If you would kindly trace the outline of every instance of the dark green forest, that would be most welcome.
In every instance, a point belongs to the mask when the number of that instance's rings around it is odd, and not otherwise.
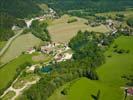
[[[24,18],[28,16],[32,16],[30,15],[39,13],[39,9],[40,10],[36,3],[35,4],[34,0],[1,0],[0,3],[1,1],[0,12],[0,13],[3,12],[15,17],[20,18]]]
[[[124,10],[127,8],[132,8],[133,6],[133,1],[131,0],[1,0],[0,7],[0,40],[7,40],[11,37],[13,36],[13,32],[11,30],[12,25],[16,24],[17,23],[24,23],[22,22],[16,22],[21,18],[25,18],[35,16],[39,14],[40,14],[41,10],[37,4],[45,3],[46,4],[50,7],[57,11],[58,14],[61,15],[65,13],[72,14],[70,15],[83,16],[94,15],[95,13],[100,12],[117,11]],[[21,26],[23,25],[18,24]],[[129,24],[130,26],[130,23]]]
[[[20,18],[25,18],[33,15],[34,14],[38,14],[40,10],[36,3],[34,2],[32,1],[34,0],[1,0],[0,3],[0,41],[4,41],[2,40],[6,41],[7,40],[14,35],[13,30],[12,32],[11,28],[13,25],[22,26],[24,25],[24,21],[21,20],[20,22]]]
[[[40,22],[36,20],[34,21],[33,21],[31,26],[30,29],[33,35],[34,35],[44,41],[50,41],[50,38],[49,33],[47,29],[48,24],[44,22],[45,23],[38,23]]]
[[[80,10],[81,13],[89,13],[87,12],[91,13],[104,12],[113,11],[117,11],[124,10],[129,7],[129,8],[132,7],[133,7],[133,1],[131,0],[39,0],[41,4],[41,2],[43,2],[47,4],[59,13],[61,14],[66,13],[77,12],[77,14]]]

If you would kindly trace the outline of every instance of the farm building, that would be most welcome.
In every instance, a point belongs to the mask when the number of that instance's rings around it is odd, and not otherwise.
[[[57,62],[61,62],[63,59],[63,55],[61,54],[59,54],[55,56],[55,61]]]
[[[128,88],[127,90],[127,94],[133,96],[133,88]]]
[[[29,48],[26,52],[29,54],[31,54],[35,52],[36,50],[33,48]]]
[[[50,54],[48,53],[52,52],[52,48],[46,47],[47,46],[42,46],[41,49],[42,52],[45,53]]]

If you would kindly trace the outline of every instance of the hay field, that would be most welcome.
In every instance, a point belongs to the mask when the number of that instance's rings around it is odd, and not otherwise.
[[[76,35],[76,34],[79,30],[86,31],[84,30],[99,32],[106,32],[110,31],[105,27],[107,26],[101,25],[96,27],[92,27],[89,25],[84,24],[88,21],[87,20],[82,18],[74,17],[66,15],[62,16],[61,18],[53,20],[49,26],[48,29],[50,33],[52,40],[52,41],[57,42],[69,42],[69,41],[72,37]],[[71,23],[67,23],[68,21],[69,20],[74,18],[78,20],[78,21]]]
[[[1,58],[1,61],[0,62],[5,63],[9,62],[10,61],[18,56],[24,51],[28,50],[29,48],[40,44],[41,40],[37,38],[33,35],[29,33],[30,34],[25,34],[20,36],[16,38],[5,53]]]

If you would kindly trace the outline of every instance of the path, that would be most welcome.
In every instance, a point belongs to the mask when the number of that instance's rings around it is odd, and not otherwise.
[[[12,97],[11,100],[15,100],[23,91],[25,89],[36,83],[36,82],[40,80],[39,79],[38,77],[35,81],[27,82],[22,88],[18,89],[13,88],[13,84],[19,79],[22,73],[20,73],[20,75],[15,79],[10,87],[6,90],[4,92],[0,97],[1,98],[2,98],[10,91],[11,91],[15,92],[15,96]]]
[[[3,55],[8,48],[15,38],[19,36],[23,31],[25,29],[20,29],[22,30],[18,30],[20,31],[15,35],[9,39],[5,46],[4,46],[0,52],[0,57]]]

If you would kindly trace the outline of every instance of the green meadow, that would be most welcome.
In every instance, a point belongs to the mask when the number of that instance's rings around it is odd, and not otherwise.
[[[54,98],[56,98],[56,100],[95,100],[96,99],[92,98],[98,94],[98,91],[100,91],[100,100],[123,100],[124,98],[124,90],[121,88],[125,86],[126,86],[127,80],[122,78],[123,75],[131,75],[133,70],[133,37],[131,36],[122,36],[115,40],[115,41],[111,46],[107,52],[105,53],[106,59],[106,63],[101,66],[97,68],[97,72],[99,77],[99,80],[97,81],[90,80],[86,78],[81,78],[77,80],[76,81],[76,82],[69,83],[63,86],[59,89],[57,89],[49,99],[50,100],[55,100]],[[117,49],[120,49],[129,50],[129,53],[125,53],[119,54],[113,51],[115,50],[114,45],[118,45]],[[64,88],[68,88],[68,95],[64,96],[60,93]],[[133,98],[132,98],[128,100],[130,100],[132,100]],[[127,97],[127,100],[129,99]]]
[[[39,38],[37,38],[33,35],[30,33],[29,34],[25,34],[21,35],[14,40],[9,47],[3,56],[1,57],[0,62],[5,64],[6,63],[21,55],[23,51],[25,51],[32,47],[37,46],[42,42]]]
[[[5,88],[8,83],[13,80],[14,77],[16,73],[16,69],[20,67],[20,65],[26,62],[32,62],[30,63],[34,62],[32,60],[32,56],[30,55],[21,55],[21,56],[15,59],[9,63],[5,65],[1,68],[0,69],[0,77],[1,75],[0,82],[0,89]]]

